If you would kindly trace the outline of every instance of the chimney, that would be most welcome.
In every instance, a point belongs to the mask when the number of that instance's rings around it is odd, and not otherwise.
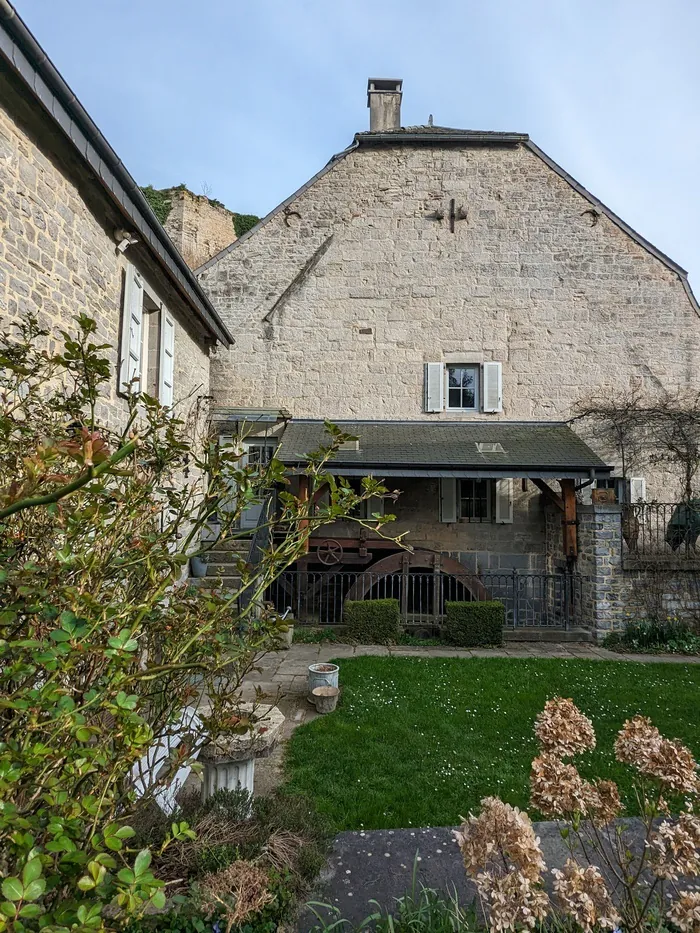
[[[370,132],[379,132],[400,129],[401,122],[402,79],[377,79],[370,78],[368,82],[367,97],[367,104],[370,110]]]

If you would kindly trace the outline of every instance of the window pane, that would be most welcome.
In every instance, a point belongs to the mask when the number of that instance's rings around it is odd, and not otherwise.
[[[475,394],[473,389],[462,389],[462,408],[475,408]]]
[[[462,407],[461,400],[461,390],[458,388],[450,388],[448,393],[449,397],[449,401],[448,403],[450,408],[458,408]]]
[[[461,370],[461,385],[464,387],[472,388],[474,384],[474,373],[473,369],[468,369],[466,368]]]
[[[448,367],[448,381],[450,387],[455,387],[460,385],[460,370],[456,367]]]

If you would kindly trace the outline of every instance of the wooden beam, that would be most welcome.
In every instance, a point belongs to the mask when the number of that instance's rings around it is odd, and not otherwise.
[[[564,509],[562,522],[563,532],[563,550],[567,559],[575,559],[577,555],[577,502],[575,492],[575,483],[573,479],[560,479]]]
[[[565,507],[563,499],[552,490],[550,486],[541,478],[531,478],[533,483],[545,496],[556,507],[563,512]]]

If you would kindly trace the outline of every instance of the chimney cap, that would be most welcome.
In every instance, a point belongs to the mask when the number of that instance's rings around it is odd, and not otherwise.
[[[370,107],[370,98],[373,93],[397,93],[402,96],[402,89],[403,79],[369,78],[367,89],[367,106]]]

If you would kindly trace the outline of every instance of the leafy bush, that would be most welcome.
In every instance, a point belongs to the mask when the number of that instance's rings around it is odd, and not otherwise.
[[[501,602],[495,601],[452,602],[446,601],[445,606],[446,618],[444,630],[446,640],[453,645],[463,647],[494,646],[503,645],[503,629],[505,622],[505,607]]]
[[[344,620],[346,624],[347,633],[351,639],[362,644],[384,644],[395,643],[400,636],[400,613],[398,599],[377,599],[375,600],[347,600],[344,605]]]
[[[0,336],[0,811],[0,861],[4,876],[0,929],[104,930],[165,903],[164,881],[155,874],[171,846],[190,844],[192,832],[184,821],[169,821],[157,847],[135,845],[136,770],[146,751],[181,729],[182,709],[206,694],[212,708],[203,725],[211,737],[251,724],[236,716],[240,682],[259,656],[278,642],[281,621],[273,610],[256,614],[256,601],[239,610],[239,590],[204,590],[181,582],[189,556],[198,551],[212,511],[222,516],[221,537],[235,536],[241,509],[266,499],[285,479],[285,467],[274,458],[269,464],[241,465],[240,444],[221,447],[212,442],[197,409],[165,408],[149,395],[128,393],[121,426],[99,421],[114,375],[93,320],[80,315],[75,336],[61,331],[60,340],[31,320]],[[241,587],[259,595],[302,553],[312,530],[346,513],[347,494],[340,505],[333,487],[328,504],[316,511],[288,491],[281,492],[275,523],[288,530],[256,564],[243,567]],[[162,770],[139,775],[147,798],[162,790],[188,760],[193,743],[185,738]],[[330,424],[331,442],[313,455],[307,471],[311,485],[325,481],[327,460],[347,436]]]
[[[234,229],[237,237],[241,237],[258,223],[260,219],[257,215],[240,214],[236,213],[233,218]]]
[[[648,621],[630,622],[625,630],[608,634],[602,645],[613,650],[644,653],[664,652],[691,655],[700,654],[700,637],[687,623],[672,621]]]
[[[340,626],[332,628],[317,628],[306,626],[295,625],[293,643],[308,644],[320,644],[325,642],[334,643],[345,643],[349,637],[344,626]]]
[[[267,902],[239,927],[252,933],[273,931],[292,914],[294,907],[322,866],[332,837],[331,827],[303,797],[286,795],[279,791],[267,797],[251,799],[247,792],[219,790],[203,804],[197,793],[184,796],[181,808],[172,819],[188,822],[196,836],[171,844],[154,863],[159,876],[172,881],[171,891],[184,901],[183,907],[164,916],[145,918],[129,927],[130,933],[145,933],[152,930],[171,929],[180,933],[208,933],[212,928],[206,905],[212,902],[205,892],[212,889],[226,901],[227,869],[242,862],[267,872]],[[136,819],[139,843],[158,849],[167,831],[166,821],[144,806]]]

